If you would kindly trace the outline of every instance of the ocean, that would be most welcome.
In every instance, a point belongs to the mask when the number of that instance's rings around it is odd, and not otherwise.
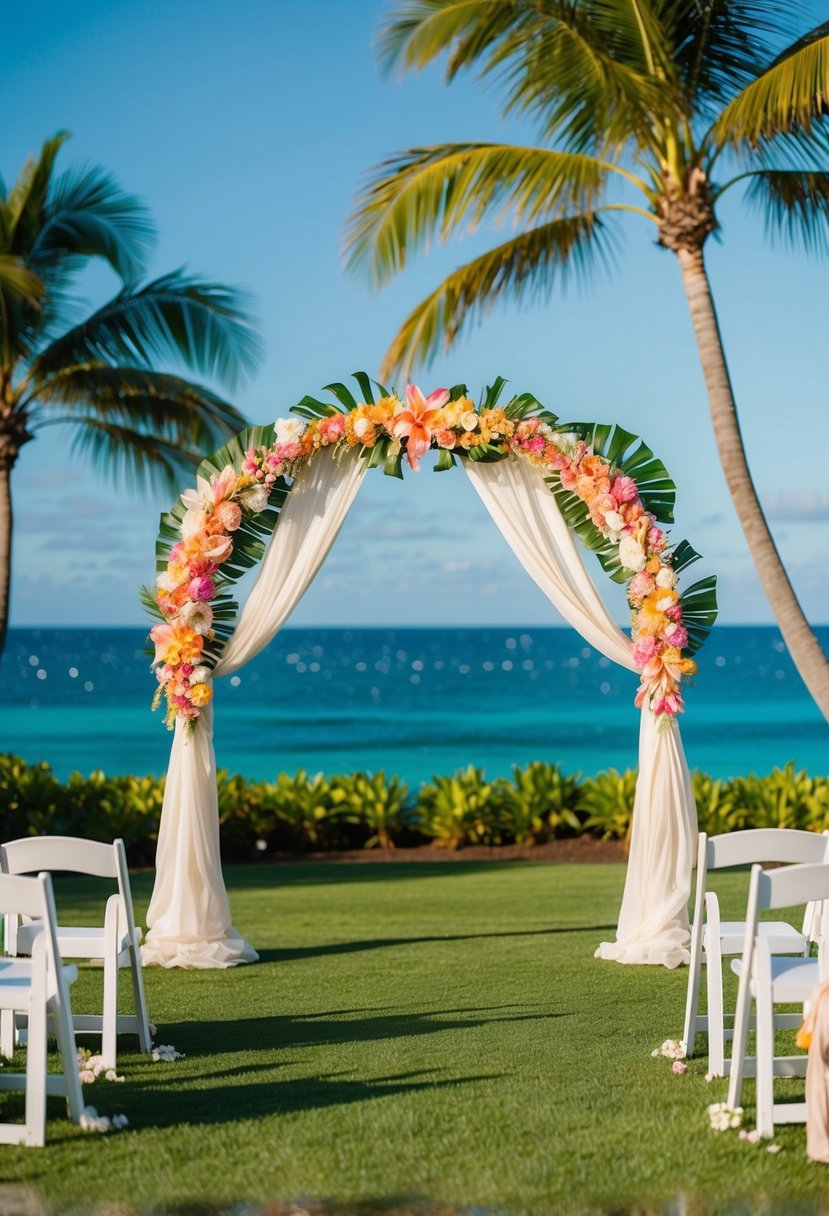
[[[608,768],[624,769],[636,766],[639,715],[633,705],[637,679],[593,651],[570,628],[284,629],[264,653],[234,676],[216,683],[216,752],[219,767],[257,779],[271,779],[280,771],[338,772],[386,770],[413,784],[473,764],[495,777],[536,759],[559,763],[565,771],[590,775]],[[165,772],[171,739],[159,713],[149,712],[155,685],[142,629],[11,629],[0,669],[0,750],[50,764],[59,777],[100,769],[110,774]],[[816,775],[829,773],[829,729],[802,684],[775,627],[719,627],[699,654],[700,672],[687,692],[682,732],[689,765],[718,777],[767,772],[790,761]],[[829,626],[817,630],[824,648],[829,648]]]

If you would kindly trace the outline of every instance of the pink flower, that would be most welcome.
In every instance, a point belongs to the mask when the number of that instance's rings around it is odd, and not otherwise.
[[[677,1075],[682,1075],[688,1071],[688,1065],[680,1060],[675,1060],[672,1065],[672,1072]]]
[[[228,501],[223,501],[216,508],[214,514],[227,532],[232,532],[238,529],[241,523],[242,517],[241,509],[237,503]]]
[[[199,576],[191,580],[188,586],[188,595],[190,599],[197,602],[211,600],[215,595],[215,586],[213,580],[209,577],[203,576]]]
[[[432,425],[437,421],[438,411],[450,400],[450,392],[445,389],[437,389],[426,398],[417,385],[407,385],[405,393],[407,407],[395,417],[392,426],[392,433],[399,439],[407,438],[406,457],[411,468],[415,471],[419,468],[420,460],[429,449],[432,436]]]
[[[619,476],[613,480],[611,491],[615,498],[619,504],[634,502],[638,496],[637,488],[635,483],[630,477],[624,476]]]
[[[217,564],[223,562],[232,553],[233,543],[230,537],[226,535],[212,535],[204,532],[197,535],[202,558]]]
[[[665,609],[665,614],[668,618],[677,623],[682,623],[682,610],[679,604],[675,604]]]
[[[319,425],[319,432],[324,442],[329,445],[335,443],[344,436],[346,429],[346,416],[342,414],[338,413],[329,417],[322,419]]]
[[[612,494],[606,493],[597,495],[590,503],[589,507],[591,520],[597,527],[601,527],[605,526],[605,517],[608,513],[616,510],[618,503]]]
[[[259,463],[255,448],[251,448],[246,451],[242,466],[242,472],[250,476],[257,476],[259,469]]]
[[[175,634],[172,626],[165,623],[157,623],[150,631],[150,637],[154,643],[156,650],[153,664],[160,662],[169,648],[175,641]]]
[[[237,486],[238,478],[235,470],[232,465],[227,465],[222,471],[211,478],[210,487],[214,505],[218,505],[222,501],[231,497]]]
[[[442,428],[434,432],[434,438],[440,448],[448,449],[452,449],[456,446],[457,440],[456,433],[450,428]]]
[[[655,581],[652,575],[644,571],[638,573],[632,578],[628,588],[628,596],[630,601],[639,601],[655,589]]]
[[[673,624],[665,630],[665,635],[671,646],[681,649],[688,645],[688,634],[687,629],[677,624]]]
[[[649,635],[643,635],[637,639],[632,654],[633,661],[639,668],[644,668],[647,664],[654,656],[657,650],[657,644],[655,638]]]
[[[577,466],[571,465],[562,469],[560,475],[560,481],[563,488],[571,491],[575,490],[578,478],[578,473]]]
[[[546,447],[546,439],[541,435],[535,435],[520,444],[524,451],[532,453],[540,453],[544,451]]]
[[[666,547],[667,539],[663,530],[655,526],[648,529],[647,538],[647,544],[649,549],[654,552],[660,552]]]

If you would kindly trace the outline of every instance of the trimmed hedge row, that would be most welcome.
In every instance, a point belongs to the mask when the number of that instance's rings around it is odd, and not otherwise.
[[[436,776],[413,794],[397,777],[362,773],[334,776],[281,773],[274,782],[254,782],[220,772],[218,792],[223,853],[227,859],[243,859],[275,853],[434,843],[453,850],[471,844],[533,844],[586,832],[605,839],[624,839],[630,828],[636,773],[611,769],[589,779],[563,773],[558,765],[536,762],[514,769],[512,778],[487,780],[483,771],[472,766],[451,776]],[[100,839],[124,838],[132,865],[153,864],[163,796],[164,778],[73,774],[61,783],[46,763],[29,764],[14,755],[0,755],[0,822],[3,839],[36,834],[82,835]],[[763,777],[751,775],[721,782],[699,771],[692,775],[700,828],[712,834],[750,827],[791,827],[822,831],[829,826],[829,777],[811,777],[790,764]]]

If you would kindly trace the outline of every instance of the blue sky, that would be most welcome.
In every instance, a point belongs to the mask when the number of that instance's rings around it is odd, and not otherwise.
[[[381,77],[371,47],[383,9],[377,1],[176,0],[45,2],[6,12],[1,97],[0,171],[9,183],[46,136],[66,127],[73,133],[61,163],[100,163],[149,205],[161,232],[150,273],[181,266],[253,291],[267,351],[263,368],[235,396],[251,421],[272,420],[305,394],[361,368],[374,374],[400,320],[445,274],[493,239],[489,233],[429,252],[379,296],[341,267],[342,224],[365,171],[399,148],[458,139],[534,140],[531,127],[500,120],[497,94],[467,78],[446,88],[437,70],[398,81]],[[474,392],[499,373],[564,416],[616,421],[646,438],[679,485],[675,538],[686,536],[705,559],[695,570],[720,576],[721,620],[733,623],[771,620],[727,494],[712,437],[704,389],[675,258],[654,246],[650,225],[631,217],[616,271],[531,309],[503,305],[416,379],[426,388],[465,380]],[[784,560],[810,619],[827,623],[829,491],[829,343],[825,341],[827,262],[771,246],[735,190],[720,209],[723,241],[706,250],[752,469]],[[401,482],[371,473],[324,568],[294,617],[296,624],[557,623],[557,616],[519,568],[459,470],[437,477],[427,468]],[[55,432],[25,447],[13,477],[16,523],[12,624],[135,624],[142,620],[135,587],[152,579],[157,516],[169,499],[116,486],[67,451],[66,438]],[[102,273],[88,278],[90,305],[116,286]]]

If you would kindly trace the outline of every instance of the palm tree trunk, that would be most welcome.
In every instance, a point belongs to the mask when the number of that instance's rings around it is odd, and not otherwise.
[[[13,520],[10,482],[11,462],[7,460],[0,441],[0,658],[4,650],[8,623],[11,564],[12,526]]]
[[[706,384],[716,443],[728,487],[753,560],[773,613],[797,670],[822,713],[829,721],[829,662],[805,616],[781,560],[756,493],[748,465],[716,313],[701,249],[691,250],[680,248],[677,252]]]

